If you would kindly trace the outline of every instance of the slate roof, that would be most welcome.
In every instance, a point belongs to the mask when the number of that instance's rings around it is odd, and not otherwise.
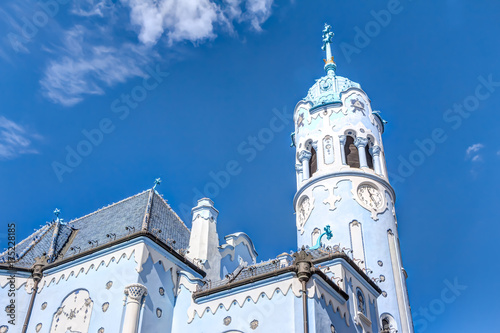
[[[50,263],[79,254],[92,249],[137,233],[149,233],[156,237],[157,241],[166,243],[175,250],[187,249],[189,243],[190,231],[180,218],[160,195],[155,190],[151,189],[98,210],[90,214],[66,223],[59,220],[49,222],[17,245],[14,267],[31,268],[37,258],[47,253]],[[8,262],[7,251],[0,255],[0,264]]]

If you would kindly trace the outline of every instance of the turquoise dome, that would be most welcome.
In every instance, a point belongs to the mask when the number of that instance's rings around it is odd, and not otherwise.
[[[351,88],[361,88],[359,84],[348,79],[340,76],[336,76],[333,70],[329,70],[329,73],[325,76],[317,80],[315,84],[310,88],[307,95],[304,100],[312,103],[312,107],[315,107],[333,103],[341,103],[341,94]]]

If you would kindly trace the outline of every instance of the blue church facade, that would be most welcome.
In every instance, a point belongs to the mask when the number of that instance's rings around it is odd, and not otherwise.
[[[158,192],[155,187],[67,223],[60,219],[58,210],[55,218],[16,246],[14,255],[6,252],[0,255],[0,298],[7,307],[0,317],[0,332],[58,332],[137,333],[161,332],[232,333],[265,332],[339,332],[343,333],[414,332],[406,284],[406,273],[402,265],[395,209],[395,194],[389,182],[382,139],[385,123],[377,111],[372,110],[369,98],[358,84],[338,75],[330,46],[333,34],[326,24],[323,33],[323,49],[326,53],[325,76],[316,81],[305,98],[296,105],[294,113],[295,131],[292,138],[296,153],[295,163],[297,190],[293,203],[296,213],[298,250],[266,261],[257,261],[257,252],[250,237],[242,232],[226,235],[221,243],[217,230],[218,212],[210,198],[202,198],[192,210],[192,221],[190,230]],[[10,314],[14,311],[9,305],[11,289],[15,289],[15,319]]]

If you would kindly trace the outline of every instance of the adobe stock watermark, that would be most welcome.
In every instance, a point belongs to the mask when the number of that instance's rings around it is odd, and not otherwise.
[[[64,162],[53,161],[51,165],[54,172],[59,182],[63,182],[63,176],[68,173],[71,173],[83,162],[84,158],[89,156],[103,141],[106,136],[114,132],[116,128],[116,123],[110,118],[106,117],[100,120],[97,127],[90,129],[83,129],[81,133],[83,137],[75,146],[66,145],[66,154]],[[142,83],[135,86],[127,94],[123,93],[111,103],[110,108],[111,112],[117,116],[119,120],[123,121],[128,118],[132,110],[136,109],[147,97],[149,93],[157,88],[170,73],[161,71],[160,66],[156,65],[154,69],[148,66],[145,70],[150,75],[143,78]]]
[[[29,52],[25,44],[31,42],[37,35],[40,29],[42,29],[49,23],[50,19],[56,16],[60,11],[60,7],[69,3],[71,0],[46,0],[44,1],[38,1],[36,5],[40,8],[35,11],[31,17],[27,17],[23,16],[21,19],[21,24],[20,35],[9,31],[7,37],[13,50],[18,53],[21,52]]]
[[[415,172],[416,168],[424,164],[426,160],[436,152],[438,145],[444,143],[448,138],[447,132],[451,130],[458,130],[469,117],[478,109],[482,101],[487,100],[496,90],[500,85],[500,81],[494,81],[491,73],[486,78],[482,75],[477,78],[479,82],[474,89],[474,93],[464,98],[462,102],[453,104],[453,106],[445,111],[442,116],[444,123],[451,127],[443,128],[440,127],[433,129],[429,136],[421,140],[414,140],[415,148],[406,156],[398,155],[399,164],[396,173],[389,172],[389,176],[393,184],[402,183]]]
[[[393,16],[400,14],[404,9],[404,8],[400,0],[389,0],[386,6],[386,9],[382,9],[378,11],[372,10],[369,12],[373,19],[367,22],[363,28],[356,26],[354,28],[355,33],[356,33],[352,43],[343,42],[339,44],[341,51],[348,64],[352,61],[352,55],[361,53],[362,50],[370,45],[371,41],[381,33],[382,29],[388,26],[392,22]]]
[[[225,165],[224,169],[217,171],[210,171],[208,175],[210,179],[201,189],[194,187],[192,190],[194,194],[191,207],[183,203],[179,206],[182,215],[185,220],[191,220],[191,208],[196,206],[198,199],[205,197],[213,199],[219,195],[222,189],[226,188],[230,184],[232,177],[239,175],[243,170],[243,164],[250,163],[258,156],[259,152],[263,151],[274,139],[276,134],[282,132],[292,121],[293,113],[287,113],[285,106],[282,110],[272,109],[273,116],[266,127],[261,128],[255,135],[250,135],[244,140],[237,145],[236,150],[239,156],[243,161],[236,159],[229,160]]]
[[[468,287],[459,283],[457,278],[454,278],[453,283],[446,279],[443,283],[445,286],[438,297],[429,302],[429,304],[425,307],[421,307],[417,310],[413,312],[413,319],[415,330],[418,333],[424,332],[428,328],[430,323],[435,322],[438,316],[444,313],[448,305],[454,303],[457,299]]]

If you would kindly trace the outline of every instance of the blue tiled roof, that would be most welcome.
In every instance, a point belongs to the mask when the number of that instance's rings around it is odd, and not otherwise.
[[[20,254],[19,260],[13,265],[17,267],[29,268],[34,264],[35,258],[47,254],[53,254],[53,260],[67,258],[91,249],[142,231],[153,234],[159,241],[163,241],[177,250],[187,248],[189,243],[190,231],[178,216],[161,196],[153,190],[148,190],[101,209],[65,224],[58,221],[52,222],[42,227],[29,237],[18,244],[16,253]],[[4,253],[0,255],[0,262],[7,259],[7,255]]]

